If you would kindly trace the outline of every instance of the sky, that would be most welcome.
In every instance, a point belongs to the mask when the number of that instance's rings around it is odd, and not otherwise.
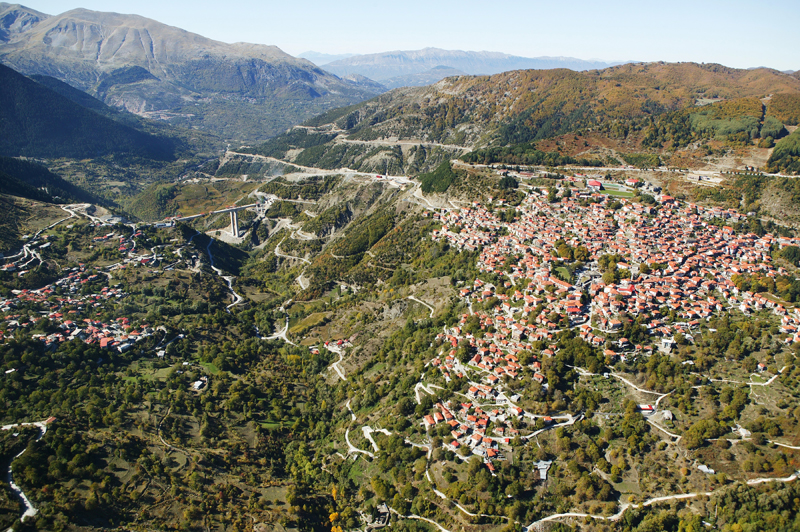
[[[295,56],[307,50],[331,54],[348,53],[362,54],[435,47],[453,50],[497,51],[526,57],[562,56],[609,61],[685,61],[718,63],[739,68],[766,66],[782,70],[800,70],[800,0],[774,0],[768,3],[738,0],[672,0],[668,2],[615,0],[598,1],[484,0],[407,0],[400,2],[349,0],[197,0],[187,1],[147,0],[31,0],[22,4],[50,15],[80,7],[95,10],[142,15],[220,41],[272,44]]]

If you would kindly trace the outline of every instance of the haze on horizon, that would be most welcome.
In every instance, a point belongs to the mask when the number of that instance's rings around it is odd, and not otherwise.
[[[540,1],[502,1],[491,6],[475,0],[447,0],[432,3],[415,0],[392,4],[350,0],[334,2],[307,0],[277,4],[248,0],[235,0],[224,3],[200,0],[187,4],[151,0],[33,0],[22,5],[53,15],[77,8],[142,15],[223,42],[246,42],[275,45],[294,56],[307,51],[331,54],[351,53],[364,54],[435,47],[451,50],[493,51],[528,57],[562,56],[609,61],[621,60],[718,63],[737,68],[765,66],[781,70],[800,70],[800,31],[800,4],[795,0],[776,0],[763,9],[743,0],[676,1],[666,4],[613,0],[600,4],[587,0],[579,0],[568,5]]]

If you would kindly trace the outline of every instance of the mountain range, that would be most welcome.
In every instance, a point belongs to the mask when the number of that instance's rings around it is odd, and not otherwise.
[[[548,69],[563,68],[580,71],[606,68],[621,63],[614,63],[598,61],[589,61],[567,57],[537,57],[531,58],[511,55],[498,52],[447,50],[429,47],[421,50],[409,51],[394,51],[363,55],[357,55],[327,63],[321,66],[326,70],[340,76],[357,73],[382,83],[386,80],[426,72],[437,67],[448,67],[470,75],[491,75],[513,70],[532,69]]]
[[[229,44],[216,41],[139,16],[75,9],[53,17],[19,5],[0,3],[0,61],[27,75],[45,75],[54,77],[99,98],[104,102],[147,117],[166,119],[173,123],[216,133],[226,138],[247,141],[271,136],[294,124],[326,110],[362,101],[376,94],[374,83],[363,86],[357,81],[344,80],[323,70],[306,60],[293,57],[274,46],[240,43]]]
[[[327,168],[348,168],[375,173],[417,174],[431,169],[442,161],[469,151],[525,145],[523,151],[533,149],[531,143],[548,140],[559,151],[567,146],[556,145],[551,139],[569,134],[575,157],[604,157],[608,150],[592,153],[588,138],[579,139],[577,135],[595,135],[625,139],[630,134],[631,141],[619,151],[638,151],[648,147],[677,146],[686,139],[703,140],[746,134],[737,143],[772,136],[774,141],[785,134],[783,125],[796,125],[800,79],[772,69],[743,70],[712,64],[660,63],[627,64],[589,72],[577,72],[565,69],[512,71],[490,76],[466,76],[445,79],[429,86],[399,88],[364,103],[317,116],[304,125],[317,131],[296,129],[255,149],[261,155],[282,158],[288,163]],[[707,110],[701,104],[719,102]]]
[[[383,80],[380,83],[388,89],[392,89],[402,87],[419,87],[433,84],[447,77],[463,76],[468,74],[453,67],[439,65],[429,70],[421,72],[401,75]]]
[[[307,51],[297,55],[297,57],[309,60],[316,65],[319,66],[336,61],[348,58],[358,54],[347,53],[341,54],[331,54],[313,51]]]

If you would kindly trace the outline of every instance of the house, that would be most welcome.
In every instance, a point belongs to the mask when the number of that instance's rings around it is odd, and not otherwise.
[[[552,464],[552,461],[546,461],[542,460],[534,464],[534,466],[539,473],[539,478],[544,481],[547,480],[547,474]]]

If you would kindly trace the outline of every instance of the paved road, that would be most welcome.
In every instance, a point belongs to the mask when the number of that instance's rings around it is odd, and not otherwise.
[[[233,290],[233,281],[234,277],[230,276],[225,276],[223,271],[215,266],[213,255],[211,251],[211,247],[215,239],[211,238],[207,247],[207,251],[210,261],[210,268],[225,281],[230,291],[234,298],[234,302],[225,308],[228,310],[242,302],[244,298]]]
[[[281,252],[280,246],[286,238],[284,238],[275,248],[274,252],[276,256],[284,258],[299,260],[308,264],[312,264],[310,260],[300,257],[293,256],[287,255]]]
[[[374,458],[374,454],[370,452],[363,450],[357,448],[353,446],[349,439],[349,428],[347,428],[345,436],[346,442],[348,446],[348,454],[359,453],[365,454],[371,458]]]
[[[469,147],[416,140],[412,139],[406,140],[374,140],[368,141],[351,139],[340,136],[334,140],[338,143],[358,144],[380,146],[412,146],[435,147],[439,147],[447,149],[459,150],[465,153],[471,152],[472,148]]]
[[[277,333],[265,338],[267,340],[271,340],[280,339],[287,343],[291,345],[296,346],[297,345],[288,340],[287,336],[289,321],[288,314],[285,319],[285,324],[283,328]]]
[[[343,381],[347,379],[344,373],[341,369],[339,365],[343,361],[344,351],[336,346],[329,346],[331,345],[325,347],[330,351],[339,354],[339,360],[330,365]]]
[[[573,512],[552,515],[538,520],[523,528],[523,532],[532,532],[531,529],[540,523],[568,518],[588,518],[611,521],[616,521],[620,519],[627,509],[631,508],[646,507],[663,502],[695,498],[702,496],[711,496],[717,490],[710,492],[701,492],[672,495],[652,498],[640,504],[625,503],[621,505],[619,511],[615,514],[611,516],[605,516]],[[784,478],[760,478],[746,481],[747,485],[756,485],[769,482],[792,482],[798,478],[798,471],[791,476]]]

